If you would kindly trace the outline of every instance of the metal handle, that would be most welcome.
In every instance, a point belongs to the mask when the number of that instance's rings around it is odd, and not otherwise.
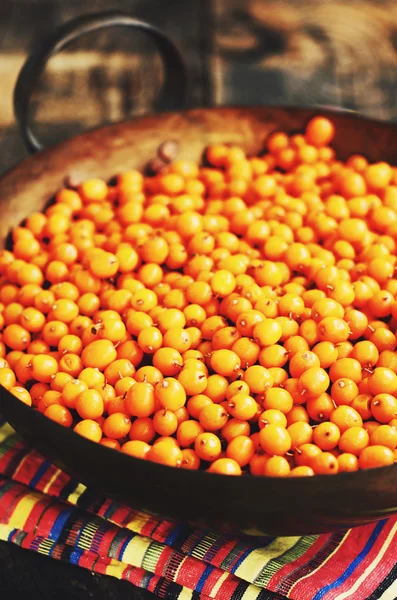
[[[28,150],[33,153],[39,151],[43,148],[30,128],[29,122],[31,98],[40,77],[50,57],[57,53],[70,43],[81,36],[102,29],[117,26],[124,26],[144,32],[153,39],[160,53],[163,62],[164,74],[164,81],[158,98],[155,104],[156,110],[177,110],[183,105],[186,88],[186,75],[184,63],[179,52],[175,46],[162,31],[148,23],[137,19],[127,14],[116,12],[105,12],[97,14],[81,16],[63,25],[30,54],[20,72],[14,90],[14,114],[20,129],[23,140]]]

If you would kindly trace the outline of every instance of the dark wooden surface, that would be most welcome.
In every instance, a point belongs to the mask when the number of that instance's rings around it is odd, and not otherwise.
[[[177,43],[187,64],[190,83],[188,105],[235,104],[264,104],[327,105],[349,108],[383,120],[397,120],[397,2],[391,0],[220,0],[113,0],[111,8],[127,11],[160,27]],[[117,30],[88,36],[51,60],[36,97],[34,116],[36,130],[47,144],[100,124],[142,114],[151,110],[160,82],[160,64],[151,44],[143,36]],[[12,114],[12,91],[16,76],[30,48],[45,34],[64,21],[81,14],[110,8],[108,0],[1,0],[0,5],[0,173],[26,156]],[[92,574],[77,567],[62,564],[0,542],[0,598],[17,600],[28,597],[32,600],[68,599],[147,600],[154,597],[126,583]]]

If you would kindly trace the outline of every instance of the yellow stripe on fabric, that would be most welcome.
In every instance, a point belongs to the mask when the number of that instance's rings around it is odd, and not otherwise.
[[[216,583],[213,587],[210,594],[211,597],[216,597],[218,592],[220,589],[225,580],[229,577],[230,574],[226,571],[224,571],[222,575],[219,578]]]
[[[192,591],[184,587],[183,587],[178,597],[178,600],[191,600],[193,593]]]
[[[112,559],[110,564],[106,567],[105,574],[111,576],[115,577],[119,579],[122,579],[122,575],[125,569],[126,569],[126,565],[123,563],[114,559]]]
[[[299,541],[300,537],[298,536],[277,538],[266,547],[253,552],[248,555],[234,573],[238,577],[250,582],[255,580],[256,578],[266,565],[268,563],[275,558],[285,553]]]
[[[9,526],[9,525],[4,524],[0,524],[0,540],[4,541],[8,541],[9,536],[11,532],[14,528]]]
[[[55,473],[46,485],[43,490],[43,493],[46,495],[52,485],[56,480],[59,475],[62,471],[60,469],[56,469]]]
[[[68,502],[74,505],[76,505],[78,500],[82,494],[87,490],[86,486],[81,483],[79,483],[75,490],[71,493],[67,499]]]
[[[193,550],[191,555],[195,558],[202,560],[207,552],[212,546],[216,540],[215,536],[213,534],[209,534],[205,536]]]
[[[133,566],[137,566],[141,567],[144,558],[148,548],[152,542],[150,539],[136,536],[130,541],[124,551],[123,556],[123,561]]]
[[[94,523],[87,523],[82,530],[79,537],[78,546],[86,550],[90,550],[92,541],[99,527]]]
[[[143,513],[139,513],[130,521],[125,525],[122,526],[136,533],[140,533],[144,527],[152,518],[150,515],[146,515]]]
[[[355,593],[361,584],[370,574],[376,567],[379,563],[383,557],[389,546],[397,530],[397,521],[390,531],[380,550],[378,552],[375,559],[371,562],[359,578],[355,582],[351,588],[345,592],[334,597],[334,600],[343,600],[348,597]]]
[[[327,564],[327,563],[334,555],[340,548],[343,543],[344,542],[351,531],[352,530],[348,530],[345,534],[342,539],[336,547],[323,562],[313,571],[302,577],[297,581],[294,584],[291,588],[288,593],[289,597],[293,597],[292,592],[295,587],[307,578],[309,577],[313,577],[313,575]]]
[[[21,461],[18,465],[12,476],[11,476],[13,480],[17,480],[18,474],[24,466],[25,464],[31,460],[31,452],[29,452]]]
[[[256,600],[261,592],[261,589],[254,585],[249,585],[248,587],[241,598],[241,600]]]
[[[33,491],[21,497],[10,516],[8,523],[10,525],[14,528],[24,529],[25,524],[32,510],[37,503],[42,500],[43,496],[39,493]]]
[[[37,552],[44,555],[48,556],[54,545],[54,541],[50,540],[49,541],[47,538],[42,541],[38,547]]]
[[[397,581],[393,581],[392,583],[379,599],[380,600],[395,600],[397,597]]]

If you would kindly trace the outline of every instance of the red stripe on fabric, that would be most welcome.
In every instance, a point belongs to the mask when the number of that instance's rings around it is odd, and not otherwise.
[[[24,531],[31,531],[37,535],[41,525],[42,530],[45,531],[46,527],[45,528],[46,522],[44,519],[44,523],[41,523],[43,517],[48,507],[48,500],[44,497],[36,503],[33,507],[29,514],[26,515],[26,519],[23,525]],[[43,533],[43,535],[47,535],[47,533]]]
[[[24,458],[19,464],[17,468],[12,476],[13,480],[17,481],[20,483],[28,486],[30,482],[39,469],[45,461],[42,456],[33,451],[28,454]]]
[[[4,473],[12,460],[15,456],[21,449],[25,448],[24,443],[20,440],[19,440],[9,449],[0,457],[0,473]]]
[[[169,559],[168,554],[166,551],[166,548],[164,548],[157,560],[156,562],[156,566],[155,570],[156,574],[161,574],[165,571],[168,559]]]
[[[205,581],[205,582],[202,588],[202,593],[204,593],[210,595],[215,585],[216,585],[223,573],[218,571],[217,569],[214,569],[209,575]],[[231,575],[232,576],[229,576],[231,580],[231,583],[233,583],[233,579],[231,579],[236,577]]]
[[[9,523],[10,518],[12,515],[18,502],[26,493],[21,486],[13,485],[3,496],[0,505],[0,522],[4,524]]]
[[[361,599],[367,599],[373,591],[377,588],[379,584],[387,575],[396,562],[397,552],[397,538],[395,533],[381,560],[373,571],[363,581],[360,585],[359,592]],[[357,567],[351,577],[346,580],[341,586],[327,594],[323,599],[331,600],[351,588],[354,583],[365,571],[373,562],[378,555],[390,532],[397,520],[394,518],[388,520],[382,530],[379,534],[373,546],[368,554]],[[359,600],[357,593],[353,596],[355,600]]]
[[[184,542],[181,548],[181,551],[189,555],[192,551],[198,544],[202,539],[205,532],[201,532],[194,530],[191,534]]]
[[[302,598],[302,600],[311,599],[314,594],[320,589],[331,583],[341,576],[357,555],[362,551],[376,524],[366,525],[349,531],[347,535],[342,541],[331,558],[320,566],[317,571],[302,581],[299,581],[293,588],[292,593],[292,597]],[[309,591],[312,595],[306,595]]]
[[[210,561],[212,565],[222,568],[222,563],[233,550],[236,547],[237,543],[234,539],[225,543],[217,552],[211,561]],[[228,570],[231,568],[229,566]]]
[[[52,496],[55,497],[59,497],[62,490],[67,484],[71,479],[67,474],[61,471],[58,474],[54,481],[50,486],[47,492],[47,494]],[[44,489],[45,485],[44,487],[41,489]]]
[[[308,563],[323,550],[324,551],[331,537],[331,534],[322,534],[306,552],[298,559],[290,563],[288,563],[273,575],[269,582],[269,588],[280,593],[286,594],[292,585],[301,577],[309,573],[307,563]],[[328,556],[329,552],[325,554]]]
[[[56,474],[56,480],[50,485],[53,486],[55,481],[59,479],[61,473],[56,466],[50,465],[43,475],[40,479],[35,486],[36,490],[43,491],[54,477]],[[69,478],[68,476],[64,476],[63,481],[63,486]],[[49,494],[54,495],[54,491],[51,492],[49,488],[46,493]],[[58,488],[60,492],[61,487],[58,487]]]

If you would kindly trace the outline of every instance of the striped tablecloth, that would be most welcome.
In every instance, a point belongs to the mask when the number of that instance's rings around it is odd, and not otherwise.
[[[168,521],[162,521],[104,497],[99,497],[27,447],[10,426],[0,421],[0,539],[65,562],[103,574],[126,580],[170,600],[261,600],[291,598],[298,600],[376,600],[395,600],[397,596],[397,517],[355,529],[331,534],[277,538],[236,538],[197,530]]]

